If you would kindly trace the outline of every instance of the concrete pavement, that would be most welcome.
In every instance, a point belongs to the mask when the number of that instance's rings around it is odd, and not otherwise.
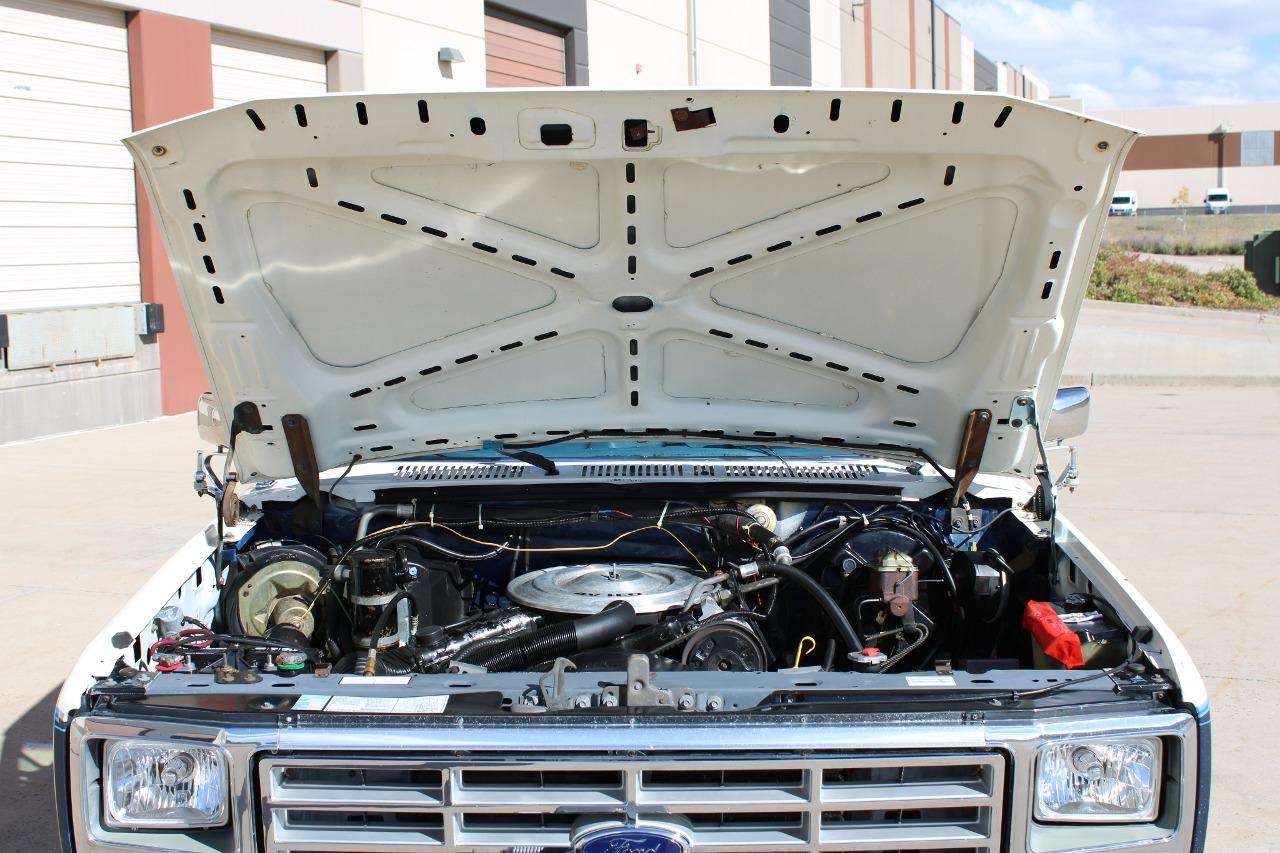
[[[169,555],[212,518],[213,500],[197,498],[191,487],[196,439],[194,414],[0,447],[0,650],[0,733],[0,850],[52,853],[58,849],[52,809],[49,747],[53,700],[60,682],[87,643]]]
[[[1247,385],[1280,386],[1280,314],[1193,308],[1173,308],[1088,301],[1083,309],[1065,367],[1063,384],[1174,386],[1211,385]]]
[[[1259,853],[1273,849],[1271,828],[1280,818],[1271,790],[1274,767],[1280,765],[1280,742],[1269,734],[1280,724],[1280,677],[1275,676],[1271,646],[1280,594],[1271,542],[1280,534],[1280,392],[1269,388],[1101,388],[1095,390],[1094,419],[1082,446],[1082,487],[1064,499],[1064,510],[1124,569],[1185,641],[1207,677],[1215,706],[1215,784],[1209,849],[1215,853]],[[0,648],[0,726],[0,850],[51,853],[57,849],[53,828],[49,740],[50,710],[59,680],[102,623],[176,547],[210,518],[212,501],[197,499],[189,488],[196,440],[192,415],[0,448]]]
[[[1138,257],[1143,260],[1164,263],[1178,264],[1184,266],[1193,272],[1202,274],[1231,269],[1244,269],[1244,259],[1242,255],[1168,255],[1137,252]]]
[[[1214,785],[1208,850],[1212,853],[1258,853],[1275,850],[1275,827],[1280,821],[1280,807],[1274,795],[1275,767],[1280,766],[1280,742],[1272,734],[1280,724],[1280,677],[1276,673],[1272,643],[1279,623],[1280,583],[1273,547],[1280,529],[1280,390],[1265,388],[1102,388],[1095,389],[1091,430],[1081,441],[1081,489],[1063,499],[1064,512],[1127,574],[1185,642],[1206,680],[1211,696],[1214,725]]]

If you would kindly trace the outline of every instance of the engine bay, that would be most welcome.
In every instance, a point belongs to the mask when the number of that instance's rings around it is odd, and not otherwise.
[[[956,509],[945,502],[754,498],[618,499],[594,495],[556,500],[515,498],[329,506],[317,528],[301,533],[294,504],[266,502],[250,537],[220,555],[218,602],[211,619],[201,620],[168,607],[157,616],[157,640],[147,648],[143,665],[158,672],[387,675],[426,673],[545,672],[558,665],[581,671],[621,671],[638,654],[650,671],[901,673],[1122,667],[1136,654],[1137,640],[1105,601],[1058,581],[1059,559],[1030,509],[997,504]]]

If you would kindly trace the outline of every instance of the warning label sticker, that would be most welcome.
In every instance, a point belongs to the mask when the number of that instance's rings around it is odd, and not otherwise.
[[[292,709],[296,711],[323,711],[329,713],[368,714],[434,714],[444,712],[449,697],[445,695],[406,697],[364,697],[305,694],[299,697]]]

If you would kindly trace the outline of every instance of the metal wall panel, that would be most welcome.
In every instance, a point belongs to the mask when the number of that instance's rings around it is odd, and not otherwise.
[[[812,84],[811,35],[811,20],[809,0],[770,0],[770,44],[771,84],[807,86]]]
[[[1241,133],[1241,149],[1240,166],[1269,166],[1276,165],[1275,154],[1275,133],[1269,130],[1264,131],[1246,131]]]
[[[979,52],[974,51],[974,88],[978,91],[998,91],[998,77],[995,63]]]
[[[134,305],[91,308],[8,313],[7,318],[9,345],[6,351],[6,365],[9,370],[17,370],[133,356],[137,348],[138,340]]]

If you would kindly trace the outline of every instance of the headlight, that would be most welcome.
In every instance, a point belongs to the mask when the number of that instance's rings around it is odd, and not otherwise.
[[[1035,817],[1041,821],[1124,823],[1148,822],[1154,820],[1158,812],[1162,757],[1161,742],[1157,737],[1052,743],[1042,748],[1039,754],[1037,771]]]
[[[109,825],[125,828],[190,828],[223,826],[228,820],[228,770],[223,752],[215,748],[191,745],[116,740],[107,742],[104,754],[105,777],[104,792],[106,818]]]

